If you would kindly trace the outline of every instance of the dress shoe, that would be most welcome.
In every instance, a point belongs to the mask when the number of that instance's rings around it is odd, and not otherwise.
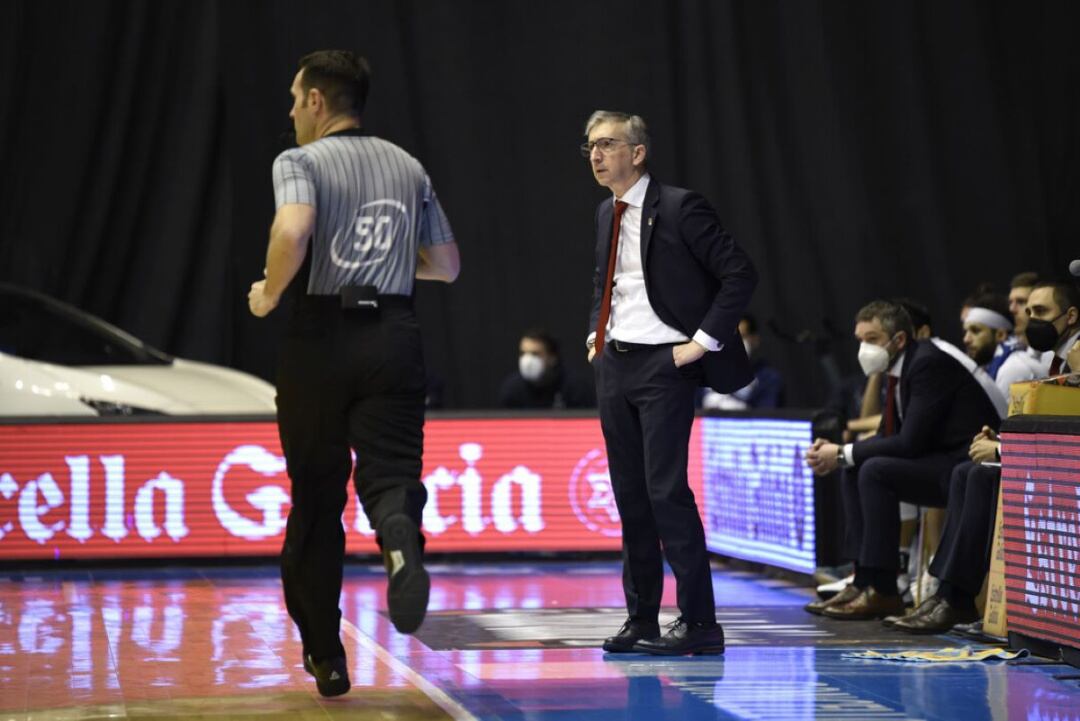
[[[315,677],[318,691],[323,697],[331,697],[341,695],[350,690],[350,684],[345,657],[337,657],[317,662],[309,655],[304,658],[304,669]]]
[[[724,650],[724,633],[720,624],[690,623],[680,617],[668,627],[668,632],[659,638],[639,640],[633,647],[634,651],[658,655],[672,656],[692,654],[696,655],[713,654],[722,654]]]
[[[940,601],[940,597],[935,595],[927,599],[914,610],[906,615],[890,615],[883,619],[882,624],[887,627],[893,627],[898,621],[909,621],[919,616],[924,615],[933,609]]]
[[[861,590],[852,584],[849,584],[842,590],[828,599],[824,600],[816,600],[809,603],[804,606],[804,610],[815,615],[822,615],[825,609],[835,605],[841,605],[853,600],[858,596]]]
[[[958,609],[942,599],[932,610],[918,617],[898,621],[892,628],[913,634],[930,634],[945,633],[957,624],[970,623],[979,618],[979,614],[974,608],[967,610]]]
[[[823,610],[823,616],[839,620],[865,620],[881,618],[891,615],[903,614],[905,608],[900,595],[888,595],[882,594],[872,587],[865,588],[852,600],[843,604],[829,606]]]
[[[603,650],[610,653],[628,653],[634,651],[634,645],[640,640],[659,638],[659,623],[633,619],[627,619],[616,635],[606,638],[602,646]]]
[[[415,523],[406,514],[393,514],[380,523],[379,533],[388,580],[387,601],[391,622],[400,633],[413,633],[420,627],[426,614],[430,590],[430,578],[423,565],[423,554],[420,544],[420,533]]]

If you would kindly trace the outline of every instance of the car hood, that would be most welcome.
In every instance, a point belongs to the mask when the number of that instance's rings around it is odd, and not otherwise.
[[[272,385],[251,375],[230,369],[178,358],[168,365],[139,365],[70,367],[31,361],[0,353],[0,413],[7,415],[96,415],[96,411],[84,403],[83,399],[132,407],[170,415],[232,414],[266,414],[275,412],[275,391]]]

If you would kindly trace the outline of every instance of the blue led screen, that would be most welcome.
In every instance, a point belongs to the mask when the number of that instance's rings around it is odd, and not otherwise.
[[[789,420],[737,417],[707,417],[700,419],[705,532],[708,550],[719,554],[812,574],[815,567],[814,477],[803,458],[811,442],[810,420]]]

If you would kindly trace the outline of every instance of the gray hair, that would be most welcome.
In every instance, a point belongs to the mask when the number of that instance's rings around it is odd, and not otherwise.
[[[628,142],[634,145],[645,145],[647,158],[652,147],[644,119],[640,116],[617,111],[597,110],[590,115],[585,126],[585,133],[587,137],[594,127],[600,123],[609,122],[619,123],[624,126]]]
[[[884,331],[890,338],[900,331],[904,331],[909,341],[915,340],[913,322],[909,313],[902,305],[890,301],[876,300],[861,308],[856,316],[856,323],[863,322],[872,322],[875,318],[879,321]]]

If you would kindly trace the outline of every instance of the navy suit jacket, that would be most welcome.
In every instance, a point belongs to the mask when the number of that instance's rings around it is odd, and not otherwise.
[[[912,342],[906,349],[899,384],[903,420],[895,419],[897,431],[892,436],[884,437],[884,413],[878,436],[854,443],[852,450],[854,463],[859,464],[871,457],[882,456],[912,459],[932,454],[953,453],[960,460],[965,460],[972,439],[984,425],[997,429],[1000,424],[1000,418],[986,393],[968,370],[949,354],[939,349],[929,339]]]
[[[706,384],[719,392],[728,393],[743,387],[754,378],[737,329],[757,282],[757,274],[750,259],[721,224],[715,211],[704,197],[693,191],[665,185],[651,177],[646,193],[641,217],[641,256],[648,300],[654,311],[663,322],[691,338],[699,328],[724,345],[720,351],[706,353],[701,361]],[[596,211],[596,267],[594,275],[594,293],[589,332],[596,329],[611,245],[614,205],[609,197],[601,202]]]

